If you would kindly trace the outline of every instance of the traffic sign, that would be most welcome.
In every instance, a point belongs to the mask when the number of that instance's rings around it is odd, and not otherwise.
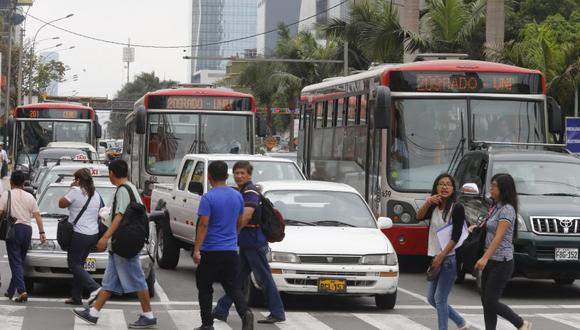
[[[572,153],[580,153],[580,117],[566,117],[566,148]]]

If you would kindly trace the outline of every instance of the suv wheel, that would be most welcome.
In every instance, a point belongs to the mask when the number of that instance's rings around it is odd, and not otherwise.
[[[169,230],[166,230],[167,225],[159,225],[157,232],[157,237],[155,249],[155,258],[160,268],[167,269],[175,269],[179,261],[180,253],[180,248],[179,244],[175,238],[174,238]]]
[[[554,279],[555,283],[559,285],[570,285],[574,283],[575,279]]]

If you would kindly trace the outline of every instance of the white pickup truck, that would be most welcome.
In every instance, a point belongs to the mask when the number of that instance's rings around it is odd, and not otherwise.
[[[305,176],[292,160],[255,155],[213,154],[188,154],[183,158],[174,183],[169,185],[165,184],[156,184],[152,192],[151,201],[152,212],[149,218],[157,224],[157,237],[155,249],[155,257],[160,267],[166,269],[172,269],[176,267],[179,260],[181,248],[191,249],[194,243],[197,221],[197,212],[202,194],[210,189],[208,179],[208,165],[213,161],[222,160],[228,164],[229,177],[227,182],[230,186],[235,187],[232,171],[233,166],[237,161],[244,160],[249,161],[254,168],[252,177],[254,182],[258,182],[274,180],[306,180]]]

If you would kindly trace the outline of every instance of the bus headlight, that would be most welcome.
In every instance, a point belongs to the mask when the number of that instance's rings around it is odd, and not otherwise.
[[[400,204],[396,204],[393,208],[394,213],[397,215],[401,215],[403,213],[404,209],[402,205]]]
[[[406,202],[393,200],[389,200],[387,203],[387,216],[391,218],[394,224],[401,223],[408,224],[412,224],[416,222],[416,211],[414,207],[410,204]]]
[[[412,220],[412,216],[408,213],[403,213],[401,216],[401,222],[406,223],[410,223]]]

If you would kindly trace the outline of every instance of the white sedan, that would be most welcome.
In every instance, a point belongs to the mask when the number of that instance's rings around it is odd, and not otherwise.
[[[270,181],[260,183],[262,192],[282,214],[286,222],[285,237],[281,242],[271,244],[269,258],[271,270],[279,291],[291,294],[304,294],[350,296],[374,296],[377,307],[381,309],[391,309],[395,307],[399,273],[398,260],[394,249],[389,240],[380,230],[392,227],[392,220],[383,217],[376,219],[365,201],[355,189],[345,184],[311,181]],[[262,296],[253,278],[250,290],[250,301],[257,301]]]

